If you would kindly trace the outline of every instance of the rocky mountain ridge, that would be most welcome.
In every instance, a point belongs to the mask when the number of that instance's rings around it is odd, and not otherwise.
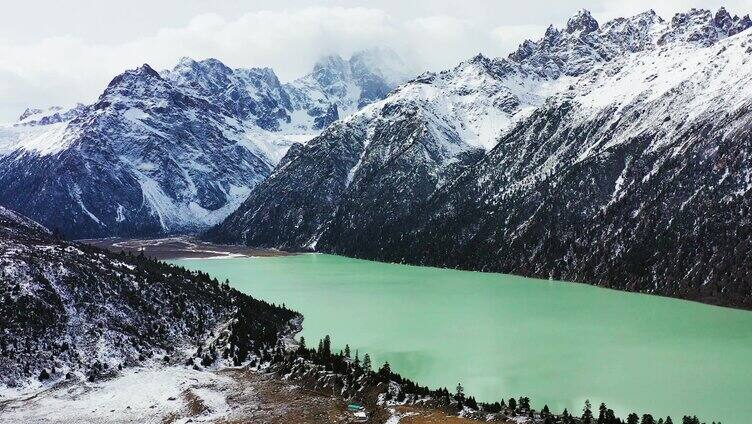
[[[388,50],[376,49],[357,53],[347,61],[331,56],[318,63],[311,74],[288,84],[282,84],[270,68],[232,69],[215,59],[199,61],[184,58],[171,70],[157,72],[147,64],[116,76],[94,104],[65,110],[56,107],[49,111],[27,110],[19,122],[0,127],[0,204],[26,214],[72,238],[149,235],[196,231],[217,223],[238,206],[256,184],[266,178],[292,143],[307,141],[329,123],[384,95],[403,77],[398,68],[400,59]]]
[[[490,59],[478,56],[446,72],[423,75],[396,90],[390,96],[337,123],[308,144],[288,153],[274,173],[229,218],[206,235],[210,239],[293,249],[311,249],[373,259],[513,273],[575,281],[738,306],[752,306],[744,257],[749,251],[747,236],[750,173],[742,158],[748,156],[752,36],[749,17],[731,16],[724,8],[716,12],[694,9],[665,21],[651,11],[599,25],[586,10],[572,17],[563,31],[550,26],[541,40],[525,42],[507,58]]]

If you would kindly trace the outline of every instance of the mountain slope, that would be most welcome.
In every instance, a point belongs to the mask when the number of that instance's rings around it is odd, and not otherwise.
[[[602,72],[581,83],[570,94],[559,96],[501,138],[499,144],[483,161],[426,205],[421,222],[413,224],[414,243],[400,244],[393,235],[388,245],[357,254],[394,260],[417,251],[410,260],[441,265],[493,270],[566,280],[582,281],[612,287],[693,299],[716,304],[752,307],[752,287],[746,259],[752,251],[750,211],[752,172],[746,159],[752,154],[752,90],[752,34],[748,31],[700,49],[688,46],[660,49],[609,64]],[[335,250],[354,251],[353,245],[338,244]]]
[[[651,12],[605,25],[601,30],[588,12],[582,11],[570,19],[564,32],[550,26],[543,38],[536,42],[528,41],[507,58],[488,59],[480,54],[450,70],[422,75],[397,89],[385,99],[336,124],[343,135],[354,131],[366,137],[343,136],[339,142],[324,134],[290,155],[268,180],[257,189],[239,209],[209,233],[209,237],[216,240],[293,248],[313,248],[331,221],[345,216],[349,221],[338,224],[350,227],[354,232],[376,237],[390,221],[412,210],[435,191],[494,146],[498,135],[528,115],[551,95],[564,91],[582,74],[613,57],[646,47],[635,34],[652,33],[663,21]],[[344,168],[345,172],[327,173],[332,166]],[[268,225],[278,217],[283,220],[278,226]],[[331,143],[344,145],[342,149],[330,149]],[[312,187],[310,181],[326,181]],[[306,217],[311,211],[326,211]],[[299,199],[305,199],[306,206],[301,206]],[[275,187],[283,187],[278,193]]]
[[[326,86],[318,74],[334,72],[331,58],[318,64],[312,74],[291,84],[282,84],[270,68],[232,69],[212,58],[200,62],[183,58],[173,70],[157,72],[147,65],[116,76],[94,105],[76,107],[68,111],[57,109],[48,111],[28,110],[17,124],[0,126],[0,204],[24,213],[71,238],[148,235],[196,231],[217,223],[238,207],[253,187],[268,176],[274,166],[293,143],[308,140],[332,121],[385,94],[396,82],[379,67],[382,60],[377,51],[356,53],[347,63],[346,74],[333,74]],[[347,86],[344,92],[330,88]],[[305,80],[311,82],[303,87],[298,83]]]
[[[748,227],[750,172],[744,160],[749,156],[752,32],[749,18],[732,17],[723,8],[716,13],[694,9],[666,21],[651,12],[598,25],[586,11],[572,17],[564,31],[551,27],[540,41],[523,43],[508,59],[475,58],[450,71],[417,79],[338,125],[344,134],[356,127],[367,135],[362,147],[350,137],[319,137],[284,159],[273,175],[255,190],[241,208],[208,234],[210,238],[292,248],[309,248],[366,258],[506,272],[577,281],[745,307],[752,306],[747,268],[743,258],[749,254]],[[507,120],[490,131],[493,141],[484,145],[481,128],[493,112]],[[312,175],[313,164],[338,163],[345,169],[332,173],[326,165]],[[308,209],[293,202],[309,195]],[[461,102],[481,90],[491,90],[471,101]],[[452,81],[447,89],[436,81]],[[299,183],[317,181],[315,188]],[[316,144],[331,146],[317,151]],[[319,211],[309,219],[310,209]]]
[[[179,359],[193,356],[197,346],[207,346],[204,352],[215,355],[226,347],[226,358],[242,362],[249,353],[265,345],[274,346],[281,335],[290,331],[290,320],[299,317],[294,312],[258,301],[205,276],[143,258],[116,254],[87,246],[60,241],[45,228],[0,206],[0,358],[0,387],[25,387],[49,379],[94,378],[117,374],[117,369],[154,358],[160,361],[166,356]],[[214,334],[221,325],[226,331],[227,341]]]

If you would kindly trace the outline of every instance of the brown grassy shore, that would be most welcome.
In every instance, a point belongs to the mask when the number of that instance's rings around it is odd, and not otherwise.
[[[237,245],[225,245],[209,243],[198,240],[191,236],[175,236],[174,237],[147,239],[136,239],[114,238],[77,240],[80,242],[116,252],[126,251],[137,254],[142,251],[148,257],[160,260],[190,258],[235,257],[283,256],[291,254],[274,249],[266,249]]]

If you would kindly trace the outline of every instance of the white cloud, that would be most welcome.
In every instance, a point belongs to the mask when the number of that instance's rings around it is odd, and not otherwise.
[[[28,106],[45,106],[93,101],[111,79],[124,70],[147,62],[157,69],[172,67],[182,55],[198,59],[215,57],[233,67],[270,66],[286,81],[306,73],[317,58],[324,54],[337,53],[347,56],[357,49],[383,45],[391,46],[418,71],[448,68],[480,52],[490,56],[506,55],[526,38],[539,38],[550,23],[561,27],[575,10],[588,6],[600,20],[642,12],[654,5],[648,0],[615,2],[608,0],[575,0],[548,2],[542,0],[485,2],[480,0],[468,0],[465,7],[458,8],[455,3],[417,0],[408,4],[392,0],[354,1],[348,2],[373,5],[368,7],[294,7],[293,1],[275,0],[256,3],[267,9],[241,13],[248,3],[230,2],[214,5],[202,1],[186,0],[173,4],[159,2],[151,7],[149,17],[93,2],[91,7],[75,11],[56,9],[58,14],[76,13],[59,18],[42,14],[32,22],[22,8],[14,21],[8,12],[0,17],[0,27],[13,24],[13,33],[0,29],[0,122],[14,119]],[[721,2],[714,0],[698,0],[693,4],[680,0],[668,0],[655,9],[666,18],[692,6],[716,8]],[[729,11],[742,13],[745,0],[730,0]],[[205,13],[212,7],[225,7],[224,12]],[[328,0],[327,5],[345,4],[344,0]],[[25,33],[19,20],[29,20]],[[182,23],[175,22],[177,15],[186,16]],[[100,28],[99,32],[86,32],[91,26]],[[9,9],[26,7],[20,2]],[[170,22],[161,28],[155,25],[160,22]],[[134,8],[140,7],[135,3],[152,0],[134,0]],[[148,22],[154,23],[150,30],[145,27]],[[114,29],[107,32],[108,22]]]
[[[21,113],[23,107],[10,114],[9,110],[21,104],[30,106],[69,103],[79,100],[93,101],[110,79],[124,70],[148,63],[158,69],[173,66],[182,55],[197,58],[216,57],[233,67],[272,66],[285,81],[304,74],[319,56],[336,52],[347,55],[358,49],[396,40],[399,28],[384,11],[374,9],[336,8],[307,8],[294,11],[264,11],[248,13],[230,21],[217,14],[202,14],[195,17],[183,27],[159,29],[156,33],[127,42],[115,44],[100,44],[72,36],[50,37],[26,45],[0,40],[0,98],[4,100],[0,112],[5,114],[2,118],[10,118]]]

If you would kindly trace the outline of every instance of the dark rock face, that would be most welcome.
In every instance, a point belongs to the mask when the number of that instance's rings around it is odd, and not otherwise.
[[[574,16],[568,20],[566,30],[570,34],[575,32],[590,33],[598,30],[599,26],[598,22],[593,18],[589,11],[583,9]]]
[[[242,361],[253,350],[275,346],[279,338],[290,330],[291,320],[300,318],[294,312],[258,301],[208,277],[144,258],[116,254],[87,246],[63,242],[39,225],[0,207],[0,366],[0,386],[21,387],[38,378],[57,380],[74,377],[92,379],[116,374],[118,369],[151,359],[180,358],[183,350],[205,345],[205,352],[216,358],[225,349],[225,358]],[[213,342],[214,333],[219,335],[219,326],[225,326],[230,343],[223,347]]]
[[[166,77],[178,86],[188,89],[198,96],[206,99],[215,105],[222,105],[234,116],[244,121],[251,120],[260,128],[271,131],[279,130],[279,122],[289,122],[292,106],[288,95],[272,69],[268,68],[232,69],[216,59],[209,59],[199,62],[185,57]]]
[[[732,37],[720,30],[728,25],[708,11],[690,11],[666,23],[652,12],[611,21],[596,29],[583,13],[572,19],[574,31],[549,30],[541,41],[524,43],[509,59],[474,58],[450,71],[422,76],[391,94],[378,108],[371,107],[336,127],[362,128],[365,144],[345,131],[315,140],[289,157],[231,217],[209,233],[214,238],[257,245],[316,250],[372,259],[501,272],[590,283],[616,288],[692,299],[715,304],[752,307],[752,288],[744,258],[750,253],[749,168],[744,162],[750,155],[751,104],[744,88],[752,82],[747,31]],[[570,76],[560,91],[539,104],[529,103],[513,84],[516,79],[533,75],[545,81]],[[513,117],[511,124],[490,147],[471,143],[473,124],[491,112]],[[457,110],[457,104],[467,105],[462,114],[443,114],[438,111]],[[475,102],[451,102],[472,95]],[[519,109],[532,106],[533,111],[524,115]],[[717,91],[718,86],[738,88]]]
[[[356,125],[338,123],[327,128],[314,142],[304,146],[298,145],[290,150],[273,176],[258,186],[252,198],[243,203],[243,207],[233,213],[218,227],[212,228],[206,233],[206,237],[215,241],[232,242],[242,242],[251,245],[280,247],[287,249],[296,250],[315,243],[316,237],[345,190],[349,171],[357,162],[363,147],[364,131]],[[253,231],[246,231],[248,219],[254,220]]]

